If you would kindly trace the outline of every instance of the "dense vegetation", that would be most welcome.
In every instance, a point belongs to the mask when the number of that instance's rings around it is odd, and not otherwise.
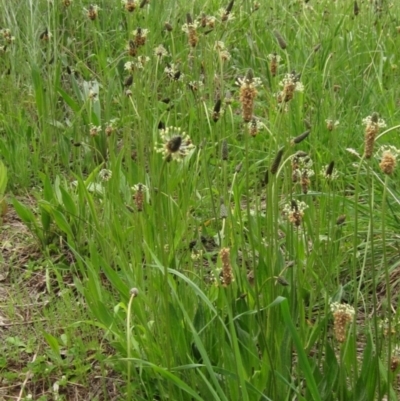
[[[393,1],[296,0],[268,1],[171,1],[104,0],[95,5],[83,0],[0,1],[0,187],[2,256],[0,317],[2,352],[0,358],[0,396],[8,400],[291,400],[398,400],[397,377],[400,353],[398,320],[400,196],[396,158],[400,151],[399,127],[400,3]]]

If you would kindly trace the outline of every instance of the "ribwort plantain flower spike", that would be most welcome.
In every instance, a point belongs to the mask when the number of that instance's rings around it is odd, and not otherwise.
[[[228,143],[226,139],[225,138],[222,142],[221,155],[221,157],[223,161],[227,161],[229,158],[229,152]]]
[[[385,145],[380,148],[379,152],[381,155],[381,160],[379,165],[382,172],[387,175],[392,175],[394,171],[397,164],[397,158],[400,154],[400,150],[394,147],[395,146]]]
[[[296,137],[291,141],[292,145],[301,143],[301,142],[309,136],[310,132],[310,130],[308,130]]]
[[[87,16],[89,19],[93,21],[97,19],[98,18],[98,14],[99,8],[97,5],[89,5],[88,9],[86,10]]]
[[[234,0],[231,0],[226,8],[222,8],[219,10],[219,14],[222,22],[227,22],[232,20],[233,18],[234,20],[234,16],[232,12],[233,7],[234,3]]]
[[[378,113],[375,112],[370,116],[365,117],[362,122],[365,127],[365,134],[364,153],[364,157],[369,160],[373,154],[376,135],[378,134],[380,129],[386,127],[385,121],[379,117]]]
[[[308,205],[304,202],[303,201],[297,202],[293,199],[292,201],[284,206],[283,210],[283,214],[287,217],[288,221],[294,225],[296,227],[300,227],[304,216],[304,212],[308,207]]]
[[[335,337],[338,342],[342,343],[346,341],[347,328],[348,324],[352,322],[354,318],[355,312],[354,308],[350,305],[338,303],[339,302],[333,302],[330,306],[334,319],[334,333]]]
[[[228,248],[222,248],[219,254],[222,262],[222,283],[224,287],[228,287],[234,280],[231,262],[230,255],[230,249]]]
[[[281,49],[283,49],[283,50],[287,48],[287,43],[279,31],[275,30],[273,31],[274,35],[277,40],[278,43]]]
[[[197,21],[193,21],[191,16],[189,12],[187,15],[187,22],[182,26],[182,30],[187,34],[188,38],[189,45],[193,48],[197,46],[198,40],[197,29],[199,25]]]
[[[272,78],[276,76],[279,64],[280,60],[281,62],[281,57],[275,53],[272,53],[267,56],[270,62],[269,67]]]
[[[270,170],[271,174],[275,175],[277,173],[279,166],[281,162],[284,151],[284,148],[280,148],[277,153],[273,162]]]
[[[242,114],[243,120],[247,123],[251,121],[253,117],[254,105],[255,99],[257,95],[256,87],[261,84],[261,80],[258,78],[254,78],[252,69],[248,69],[247,73],[245,78],[237,78],[237,84],[240,85],[240,100],[242,107]]]
[[[177,161],[181,161],[191,153],[195,148],[189,136],[183,132],[181,132],[181,129],[176,127],[169,127],[160,130],[160,136],[162,140],[162,143],[157,145],[155,149],[157,153],[162,153],[167,161],[175,160]]]
[[[121,2],[124,7],[126,11],[131,12],[133,12],[138,6],[138,1],[136,0],[122,0]]]
[[[284,88],[277,95],[278,103],[286,103],[293,99],[294,96],[294,92],[303,92],[304,88],[303,84],[299,81],[300,77],[294,72],[292,72],[285,75],[284,79],[278,84]]]
[[[141,47],[145,45],[149,31],[148,29],[143,29],[139,27],[137,29],[132,32],[134,38],[134,42],[136,46],[137,47]]]

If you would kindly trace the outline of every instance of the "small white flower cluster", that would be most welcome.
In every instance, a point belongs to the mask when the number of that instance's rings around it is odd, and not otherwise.
[[[254,77],[250,79],[246,77],[240,77],[236,79],[236,84],[242,87],[255,88],[262,85],[262,82],[260,78],[256,77]]]
[[[279,85],[283,87],[294,86],[294,91],[299,92],[303,92],[304,90],[304,86],[299,80],[296,75],[292,73],[287,73],[289,74],[286,74],[282,81],[280,81]]]
[[[166,67],[165,67],[164,71],[169,79],[173,81],[182,81],[184,77],[184,75],[185,74],[181,73],[176,64],[172,63],[171,64]]]
[[[2,29],[0,29],[0,52],[4,53],[7,51],[7,47],[10,45],[15,41],[15,37],[13,36],[12,35],[10,29],[4,28]]]
[[[162,59],[164,57],[168,56],[168,52],[162,44],[159,44],[154,50],[154,55],[160,59]]]
[[[367,116],[362,120],[362,124],[368,127],[369,126],[376,126],[380,128],[384,128],[387,126],[385,121],[383,119],[379,118],[375,122],[372,116]]]
[[[235,19],[234,13],[230,12],[226,12],[228,11],[224,8],[220,8],[218,11],[218,14],[221,19],[221,21],[226,22],[233,21],[231,20]]]
[[[149,189],[145,184],[139,183],[137,184],[136,184],[132,187],[131,188],[132,192],[135,193],[139,191],[141,191],[147,193],[149,192]]]
[[[229,61],[231,57],[231,55],[226,49],[224,42],[220,41],[216,41],[214,45],[214,50],[217,51],[222,61]]]
[[[142,38],[146,38],[149,32],[149,30],[148,29],[136,28],[132,33],[133,36],[136,37],[138,36]]]
[[[330,131],[332,131],[341,123],[338,120],[328,119],[325,120],[325,121],[327,129]]]
[[[202,81],[190,81],[188,84],[189,88],[195,92],[196,91],[203,87],[204,85]]]
[[[308,206],[305,202],[301,201],[297,202],[293,200],[292,201],[284,206],[283,210],[283,214],[288,220],[291,223],[298,229],[300,229],[304,214],[304,212],[308,207]]]
[[[144,67],[150,59],[149,57],[142,55],[138,57],[138,60],[135,65],[137,69],[144,69]]]
[[[94,20],[97,18],[98,14],[98,13],[100,9],[98,5],[88,5],[90,6],[86,9],[85,7],[84,10],[86,13],[88,18],[92,20]]]
[[[119,120],[118,118],[115,118],[105,123],[105,132],[107,136],[109,136],[115,131],[117,124]]]
[[[199,25],[198,21],[194,21],[190,23],[185,23],[182,27],[182,31],[188,34],[192,31],[197,29],[199,26]]]
[[[319,175],[328,180],[336,180],[339,176],[340,175],[338,171],[335,169],[334,168],[331,174],[327,174],[327,172],[329,165],[325,165],[321,170]]]
[[[92,123],[90,123],[89,128],[89,132],[92,137],[96,136],[100,133],[102,128],[100,124],[100,126],[96,126]]]
[[[258,118],[254,117],[253,118],[250,122],[247,123],[248,130],[250,134],[255,134],[257,133],[264,128],[264,124]]]
[[[377,155],[378,159],[381,159],[384,155],[389,153],[396,157],[398,157],[400,154],[400,149],[399,149],[392,145],[382,145],[378,150]]]
[[[307,178],[314,176],[315,174],[314,170],[313,169],[313,162],[311,158],[309,157],[299,158],[296,154],[292,156],[293,161],[293,165],[295,161],[296,163],[296,167],[294,171],[293,170],[293,174],[296,174],[296,178],[300,178],[304,176],[309,177]]]
[[[268,54],[267,58],[269,61],[273,61],[277,63],[278,63],[282,60],[281,56],[276,54],[277,53],[271,53],[273,54]]]
[[[214,45],[214,50],[217,51],[222,51],[226,49],[224,42],[220,41],[216,41]]]
[[[342,313],[348,316],[349,316],[352,320],[355,314],[355,311],[353,307],[347,304],[343,304],[338,302],[334,302],[330,304],[330,309],[332,313],[338,313],[336,312]]]
[[[142,70],[150,59],[149,57],[142,55],[138,57],[136,62],[129,61],[124,64],[124,68],[127,72],[132,73],[135,69]]]
[[[139,5],[139,4],[138,0],[122,0],[121,3],[127,10],[132,11],[138,7]]]
[[[112,171],[107,169],[102,169],[101,171],[100,169],[99,176],[100,180],[101,180],[106,182],[110,180],[112,176]]]
[[[193,261],[197,261],[201,259],[203,256],[203,250],[197,250],[199,251],[193,250],[192,250],[191,254],[191,258]]]
[[[135,63],[131,61],[129,61],[124,64],[124,69],[128,72],[132,72],[134,71]]]
[[[304,212],[308,207],[308,206],[305,202],[301,201],[299,201],[294,204],[290,203],[285,204],[284,209],[283,207],[283,212],[286,216],[290,216],[293,212],[297,212],[300,213],[301,216],[304,216]]]

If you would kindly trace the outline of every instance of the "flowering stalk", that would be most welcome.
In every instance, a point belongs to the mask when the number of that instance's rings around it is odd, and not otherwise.
[[[268,55],[268,58],[270,62],[269,66],[270,72],[272,77],[275,77],[277,73],[278,67],[278,65],[281,59],[281,57],[275,53],[273,53]]]
[[[277,94],[278,103],[286,103],[293,99],[294,95],[294,92],[304,92],[304,85],[300,81],[300,76],[294,72],[286,74],[284,78],[279,85],[283,87],[282,91]]]
[[[163,142],[155,147],[156,152],[161,153],[164,155],[166,161],[168,162],[172,160],[181,161],[187,156],[196,148],[191,141],[190,137],[183,132],[181,132],[181,129],[176,127],[169,127],[160,130],[160,135]]]
[[[379,133],[380,128],[386,127],[386,124],[384,120],[379,118],[379,114],[375,112],[370,116],[365,117],[362,122],[366,126],[365,131],[365,136],[364,157],[369,160],[373,154],[376,135]]]
[[[330,305],[330,308],[333,314],[334,320],[334,333],[335,337],[338,342],[342,343],[346,341],[347,328],[348,324],[352,322],[354,318],[355,312],[354,308],[351,306],[346,304],[342,304],[335,302]]]
[[[308,207],[308,205],[304,202],[303,201],[297,202],[294,200],[292,200],[291,203],[286,204],[284,207],[283,212],[291,223],[296,227],[300,227],[301,224],[304,216],[304,212]]]
[[[230,256],[230,249],[228,248],[222,248],[219,254],[222,262],[222,282],[224,287],[228,287],[234,280],[231,263]]]
[[[242,107],[242,116],[245,123],[251,122],[253,117],[254,103],[257,93],[256,87],[261,84],[260,78],[253,78],[253,72],[250,68],[247,73],[245,78],[240,78],[236,81],[240,86],[240,100]]]
[[[193,21],[191,16],[188,12],[187,17],[187,21],[182,27],[182,31],[183,31],[187,34],[188,38],[189,45],[193,48],[197,46],[198,41],[198,37],[197,33],[198,23],[197,21]]]

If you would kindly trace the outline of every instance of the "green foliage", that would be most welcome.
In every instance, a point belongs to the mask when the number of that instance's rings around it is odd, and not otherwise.
[[[98,10],[81,1],[40,1],[18,8],[0,0],[7,12],[0,17],[0,25],[10,29],[15,38],[0,56],[1,88],[8,95],[0,100],[0,154],[8,170],[9,186],[17,194],[28,190],[36,201],[12,200],[14,209],[50,257],[57,247],[74,255],[70,268],[91,317],[85,324],[100,331],[116,353],[113,366],[125,376],[124,399],[197,400],[344,400],[397,399],[391,361],[396,355],[399,338],[394,329],[398,320],[396,290],[392,290],[399,268],[398,212],[400,205],[397,171],[385,175],[381,170],[383,144],[399,147],[398,29],[392,20],[400,5],[361,3],[333,1],[308,2],[304,1],[231,2],[232,11],[215,1],[131,3],[134,10],[101,0]],[[356,312],[339,342],[330,306],[334,302],[353,306]],[[367,131],[362,119],[377,112],[389,128],[377,127],[373,157],[363,155]],[[55,360],[60,357],[60,337],[45,331],[43,335]],[[0,201],[7,185],[7,169],[0,163]],[[156,56],[155,49],[162,43],[168,55]],[[247,117],[246,103],[257,92]],[[40,34],[47,27],[48,39]]]

